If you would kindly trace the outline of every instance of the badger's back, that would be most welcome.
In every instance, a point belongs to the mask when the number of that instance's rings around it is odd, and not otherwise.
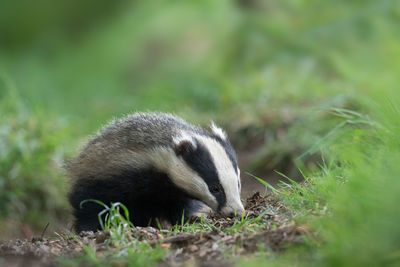
[[[209,134],[200,128],[190,125],[181,119],[169,114],[159,113],[135,113],[124,118],[113,121],[101,129],[84,147],[77,157],[67,162],[66,168],[70,176],[73,180],[97,178],[96,179],[107,178],[119,172],[147,167],[152,163],[146,155],[151,156],[147,154],[161,148],[171,148],[173,141],[173,137],[179,135],[182,131],[205,135]]]
[[[112,144],[120,148],[134,148],[139,150],[148,149],[148,147],[161,146],[170,146],[173,136],[183,130],[200,133],[205,133],[200,129],[188,124],[181,119],[169,114],[159,113],[136,113],[119,120],[115,120],[101,130],[96,138],[93,139],[89,144],[95,143]]]

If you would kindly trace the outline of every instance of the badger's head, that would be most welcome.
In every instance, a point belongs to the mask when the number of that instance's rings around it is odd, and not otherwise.
[[[169,173],[173,182],[191,196],[203,202],[222,215],[231,217],[235,214],[240,216],[244,212],[244,208],[240,198],[241,185],[240,178],[240,174],[235,153],[224,131],[212,123],[210,135],[195,134],[182,132],[174,138],[174,150],[176,159],[170,168]]]

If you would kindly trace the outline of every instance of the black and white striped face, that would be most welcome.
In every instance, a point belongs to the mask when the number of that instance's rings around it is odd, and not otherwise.
[[[185,180],[180,177],[171,177],[175,184],[183,189],[192,196],[200,200],[216,211],[225,216],[241,215],[244,211],[243,205],[240,198],[241,183],[240,182],[240,172],[237,162],[235,153],[227,138],[225,133],[213,123],[211,127],[212,132],[212,136],[197,135],[193,136],[189,136],[183,133],[174,140],[176,157],[182,162],[179,164],[179,175],[185,175]]]

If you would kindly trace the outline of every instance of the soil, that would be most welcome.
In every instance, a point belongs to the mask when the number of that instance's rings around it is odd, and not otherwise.
[[[229,266],[232,259],[239,255],[245,257],[259,252],[261,247],[264,251],[273,251],[278,252],[284,250],[287,244],[302,243],[307,232],[307,228],[292,222],[292,213],[289,208],[278,203],[272,199],[257,193],[247,199],[246,206],[247,216],[260,219],[256,223],[261,226],[259,231],[253,232],[241,230],[231,233],[228,228],[239,222],[235,220],[226,218],[219,218],[214,214],[209,214],[206,218],[209,222],[213,222],[220,230],[192,233],[179,232],[175,233],[150,227],[136,227],[132,229],[133,237],[147,242],[153,246],[158,245],[168,250],[167,257],[159,264],[169,266],[180,265],[184,263],[196,263],[203,266]],[[95,246],[98,253],[108,249],[116,249],[106,245],[110,233],[102,232],[83,232],[78,235],[65,234],[59,234],[55,237],[36,237],[24,240],[11,240],[0,244],[0,266],[59,266],[58,259],[77,257],[84,252],[84,245]],[[191,218],[195,221],[200,218]]]

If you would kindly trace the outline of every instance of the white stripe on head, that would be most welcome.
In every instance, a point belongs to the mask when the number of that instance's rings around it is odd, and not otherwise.
[[[230,159],[222,145],[217,141],[211,138],[202,136],[196,136],[198,140],[204,144],[209,151],[213,162],[216,168],[219,180],[225,192],[226,200],[225,207],[221,207],[221,213],[224,215],[228,215],[236,210],[237,214],[241,214],[244,210],[243,205],[240,198],[240,194],[238,186],[238,181],[240,177],[236,172],[234,167]]]
[[[219,137],[223,140],[226,140],[227,138],[227,136],[224,130],[223,130],[219,127],[212,121],[211,122],[210,128],[213,134]]]
[[[238,178],[239,190],[239,195],[241,192],[241,178],[240,174],[241,176],[239,166],[237,166],[237,170],[238,176],[239,180]]]

